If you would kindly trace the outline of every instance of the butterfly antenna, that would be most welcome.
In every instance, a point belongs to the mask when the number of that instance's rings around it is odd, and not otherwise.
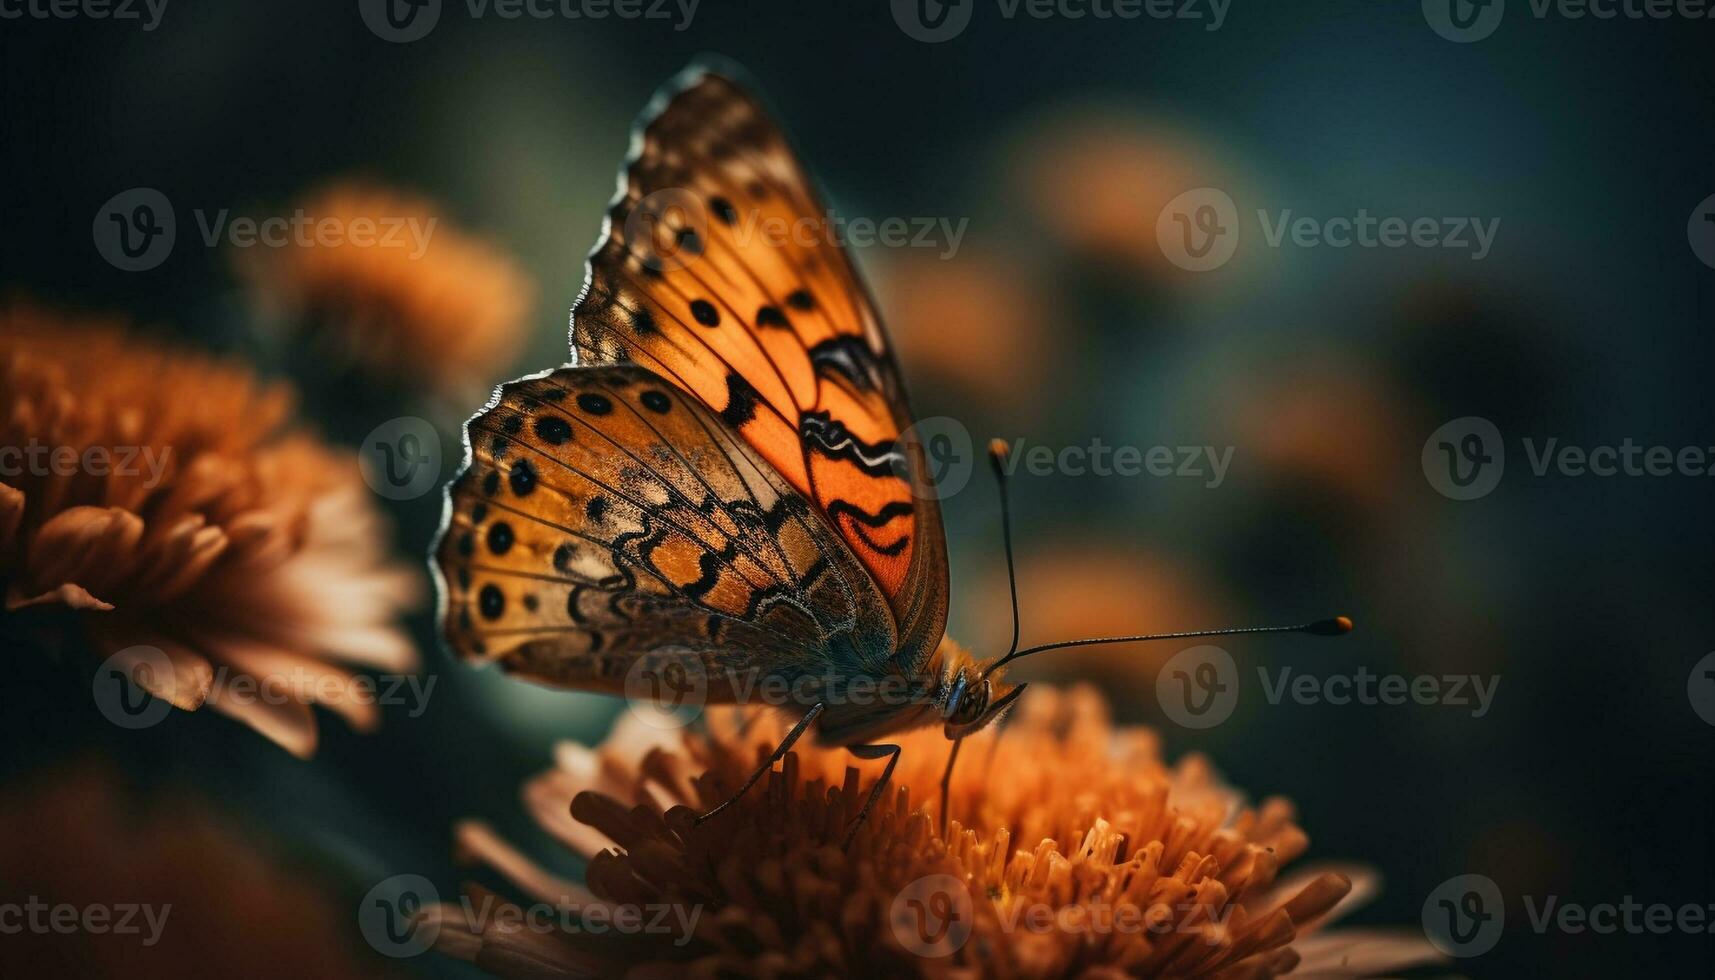
[[[1042,645],[1011,653],[997,661],[983,672],[985,678],[1010,661],[1026,656],[1055,649],[1105,644],[1252,634],[1281,633],[1299,633],[1324,636],[1340,636],[1353,630],[1353,620],[1342,615],[1301,625],[1239,628],[1148,634],[1063,641]]]
[[[1020,637],[1020,623],[1018,597],[1011,534],[1006,462],[1009,450],[1005,440],[995,438],[989,443],[989,458],[997,480],[1001,510],[1003,539],[1011,600],[1013,632],[1011,644],[1003,660],[1013,657],[1018,648]]]
[[[981,676],[984,680],[1007,663],[1022,657],[1054,649],[1105,644],[1265,633],[1301,633],[1336,637],[1352,630],[1354,622],[1344,615],[1295,626],[1254,627],[1150,634],[1062,641],[1019,650],[1020,626],[1019,608],[1012,545],[1006,462],[1009,450],[1004,440],[996,438],[989,443],[989,458],[996,476],[1001,505],[1003,540],[1006,557],[1012,610],[1013,636],[1007,653],[984,670]]]

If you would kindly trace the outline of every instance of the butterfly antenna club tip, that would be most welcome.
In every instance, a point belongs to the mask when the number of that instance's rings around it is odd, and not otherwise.
[[[1317,635],[1330,636],[1339,636],[1351,632],[1354,627],[1354,622],[1349,616],[1341,615],[1308,624],[1301,628],[1301,632]]]

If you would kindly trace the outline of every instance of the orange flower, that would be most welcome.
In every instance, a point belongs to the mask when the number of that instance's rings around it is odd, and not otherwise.
[[[1308,848],[1287,801],[1276,799],[1250,809],[1195,755],[1169,768],[1149,730],[1111,728],[1104,701],[1089,687],[1066,692],[1033,688],[1008,726],[968,738],[951,784],[951,824],[943,835],[934,811],[949,744],[937,729],[905,735],[894,785],[845,852],[839,844],[868,787],[844,749],[797,746],[778,770],[722,815],[699,826],[691,817],[725,800],[786,731],[786,720],[773,713],[732,708],[711,710],[706,734],[654,732],[632,714],[601,749],[562,746],[559,766],[527,786],[525,797],[543,826],[589,860],[587,892],[544,873],[478,823],[460,828],[462,847],[548,906],[676,908],[675,922],[695,922],[691,936],[617,936],[508,927],[529,917],[490,915],[478,922],[457,904],[432,911],[439,947],[502,976],[738,977],[742,976],[1273,977],[1301,962],[1300,945],[1316,938],[1316,956],[1339,975],[1341,962],[1393,970],[1434,956],[1423,940],[1369,935],[1349,943],[1310,935],[1354,889],[1350,875],[1310,870],[1283,881],[1278,871]]]
[[[383,520],[370,504],[352,455],[338,453],[287,427],[290,392],[260,383],[241,367],[132,340],[114,323],[77,322],[24,306],[0,311],[0,545],[1,626],[39,641],[82,639],[155,696],[189,711],[205,704],[245,722],[301,757],[313,754],[317,734],[309,703],[320,702],[364,730],[377,722],[377,709],[353,675],[323,657],[390,671],[414,669],[416,652],[394,620],[421,590],[418,577],[388,560]]]
[[[535,289],[527,274],[500,247],[452,228],[430,203],[389,190],[358,184],[339,184],[316,193],[298,207],[305,217],[329,233],[296,235],[282,248],[250,250],[239,264],[263,304],[283,314],[291,326],[319,346],[380,379],[448,388],[495,382],[518,353]]]

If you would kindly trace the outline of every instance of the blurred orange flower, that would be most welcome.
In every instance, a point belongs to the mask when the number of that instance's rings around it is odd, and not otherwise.
[[[348,360],[376,378],[446,389],[494,383],[520,350],[536,287],[517,262],[497,245],[458,230],[429,202],[379,187],[350,183],[335,185],[313,194],[298,207],[307,218],[332,231],[325,237],[296,236],[283,248],[248,250],[237,263],[263,305],[282,313],[288,324],[320,348]]]
[[[506,876],[533,901],[556,907],[671,907],[691,926],[690,936],[607,936],[500,925],[529,917],[492,915],[478,923],[453,903],[430,912],[441,948],[502,976],[742,977],[811,976],[1063,977],[1068,976],[1273,977],[1301,963],[1310,944],[1325,975],[1358,976],[1426,960],[1435,954],[1420,937],[1315,933],[1354,890],[1349,873],[1315,869],[1281,880],[1279,870],[1307,849],[1290,804],[1277,798],[1250,809],[1196,756],[1167,767],[1153,732],[1111,726],[1101,696],[1083,687],[1069,692],[1033,688],[1008,726],[970,737],[951,783],[951,826],[942,835],[933,809],[912,802],[936,799],[950,744],[937,729],[906,734],[893,787],[845,852],[839,846],[867,788],[845,749],[798,746],[764,782],[716,819],[696,826],[692,816],[725,800],[783,735],[790,720],[770,712],[727,707],[710,712],[707,733],[662,732],[631,714],[600,749],[562,746],[558,767],[528,785],[525,798],[544,827],[589,860],[587,891],[541,871],[479,823],[459,829],[464,851]]]
[[[1376,514],[1400,493],[1402,478],[1421,478],[1416,466],[1417,450],[1408,434],[1407,408],[1382,382],[1384,373],[1377,367],[1332,354],[1292,363],[1273,362],[1263,374],[1232,385],[1229,397],[1223,398],[1237,444],[1271,474],[1336,494],[1345,503],[1358,505]]]
[[[1185,192],[1223,182],[1223,168],[1215,155],[1188,135],[1118,108],[1064,108],[1022,132],[1011,153],[1010,174],[1015,193],[1054,242],[1115,272],[1145,272],[1157,277],[1182,278],[1162,253],[1157,237],[1157,221],[1168,204]]]
[[[909,249],[884,264],[877,279],[880,306],[886,311],[901,363],[930,387],[948,381],[1002,409],[1028,402],[1031,393],[1041,391],[1050,383],[1057,354],[1063,345],[1066,316],[1055,311],[1028,269],[1000,254],[968,251],[947,258]]]
[[[417,653],[395,620],[419,596],[420,579],[388,557],[386,528],[358,475],[356,460],[286,426],[292,398],[285,388],[261,383],[242,367],[132,339],[118,324],[72,319],[27,306],[0,309],[0,446],[8,450],[0,463],[0,628],[41,641],[74,645],[79,639],[158,698],[188,711],[207,705],[247,723],[300,757],[314,753],[317,732],[309,703],[321,703],[363,730],[374,726],[378,711],[352,674],[324,657],[388,671],[414,670]]]
[[[1196,578],[1194,572],[1162,555],[1093,541],[1069,541],[1021,555],[1018,563],[1022,609],[1021,647],[1076,638],[1217,627],[1230,621],[1226,604]],[[1137,690],[1139,678],[1151,683],[1161,666],[1182,648],[1170,644],[1138,643],[1067,649],[1021,661],[1012,671],[1017,678],[1086,679],[1111,690]],[[1003,565],[986,573],[973,590],[980,649],[1000,654],[1010,640],[1010,595]]]
[[[269,856],[207,806],[182,796],[147,801],[128,794],[108,765],[86,762],[69,766],[50,779],[8,786],[8,804],[0,814],[0,901],[20,906],[0,947],[0,975],[11,977],[75,977],[178,978],[206,976],[338,980],[389,975],[381,962],[359,961],[349,922],[318,883]]]

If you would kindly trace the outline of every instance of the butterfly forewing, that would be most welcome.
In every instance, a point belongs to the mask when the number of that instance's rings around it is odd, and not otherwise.
[[[565,368],[504,386],[491,406],[468,423],[469,463],[451,487],[447,520],[437,553],[443,583],[445,634],[463,656],[496,660],[511,669],[554,684],[619,692],[638,655],[667,648],[695,651],[713,672],[757,668],[780,675],[827,671],[836,662],[849,670],[879,670],[896,646],[891,617],[871,579],[793,488],[707,407],[641,366],[614,365]]]
[[[588,283],[573,313],[572,342],[580,364],[637,362],[702,401],[813,505],[885,595],[900,636],[899,659],[908,668],[921,662],[940,641],[946,614],[946,557],[938,504],[923,488],[921,455],[900,438],[911,424],[902,385],[872,302],[807,178],[777,127],[749,95],[718,73],[692,71],[673,87],[642,126],[603,240],[591,256]]]

